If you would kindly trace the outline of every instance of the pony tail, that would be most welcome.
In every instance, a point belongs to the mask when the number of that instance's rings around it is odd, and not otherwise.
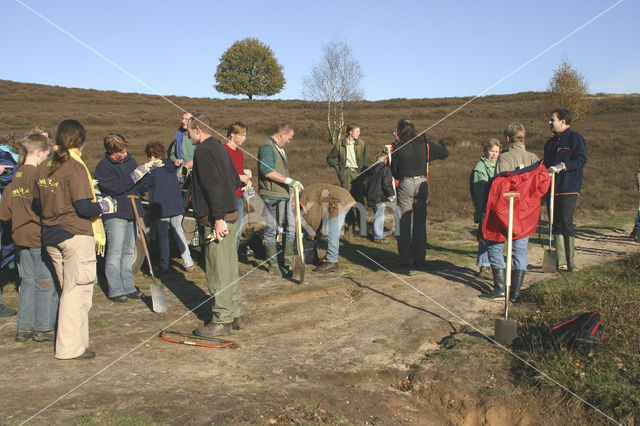
[[[70,158],[70,154],[68,148],[63,145],[56,144],[53,148],[53,152],[51,164],[49,172],[49,177],[64,164]]]

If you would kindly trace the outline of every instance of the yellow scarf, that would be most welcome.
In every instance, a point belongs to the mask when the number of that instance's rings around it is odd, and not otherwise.
[[[106,236],[101,216],[96,216],[91,218],[92,226],[97,254],[104,257],[106,241]],[[88,180],[92,193],[94,203],[96,200],[95,193],[91,176],[89,171],[81,158],[82,153],[80,149],[76,148],[71,148],[69,151],[72,158],[81,164],[82,164],[86,171]]]

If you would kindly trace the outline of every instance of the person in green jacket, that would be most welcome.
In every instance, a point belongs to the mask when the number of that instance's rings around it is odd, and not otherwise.
[[[327,163],[336,170],[340,182],[340,186],[348,191],[351,189],[351,182],[364,170],[369,166],[369,161],[367,156],[366,145],[364,141],[359,139],[360,133],[360,127],[355,124],[349,124],[346,128],[346,137],[339,143],[334,145],[327,157]]]
[[[476,164],[471,173],[470,178],[470,191],[475,210],[474,211],[474,223],[479,223],[482,217],[486,186],[488,182],[494,175],[496,162],[501,150],[501,144],[499,140],[495,138],[490,138],[482,144],[484,155]],[[491,278],[491,269],[488,256],[487,246],[479,241],[477,260],[477,265],[479,268],[478,276],[489,279]]]
[[[185,112],[182,117],[181,124],[172,143],[169,146],[167,153],[169,158],[178,169],[178,178],[182,184],[184,178],[191,170],[193,166],[193,158],[196,145],[193,144],[187,133],[187,125],[189,120],[193,114],[189,112]]]

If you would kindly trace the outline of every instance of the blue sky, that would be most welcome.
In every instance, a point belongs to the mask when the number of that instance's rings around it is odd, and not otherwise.
[[[3,22],[0,28],[1,79],[73,87],[195,97],[229,98],[213,89],[215,71],[221,54],[236,40],[254,36],[269,45],[284,69],[287,86],[274,99],[301,99],[303,78],[320,59],[322,46],[331,40],[346,41],[365,72],[362,86],[366,100],[446,97],[540,91],[547,87],[552,72],[565,54],[573,66],[585,76],[593,93],[640,93],[640,1],[624,0],[608,12],[489,91],[489,87],[612,5],[618,0],[512,1],[333,1],[170,1],[95,1],[0,0]],[[124,73],[23,6],[30,7],[128,72]]]

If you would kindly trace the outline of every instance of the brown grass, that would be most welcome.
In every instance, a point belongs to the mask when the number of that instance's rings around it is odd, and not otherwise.
[[[88,143],[84,155],[91,170],[103,156],[102,139],[109,132],[123,133],[131,143],[130,150],[139,161],[144,159],[143,148],[148,141],[157,140],[169,145],[179,124],[181,111],[159,96],[66,88],[13,82],[0,80],[0,133],[14,132],[22,134],[37,124],[47,126],[54,134],[59,121],[73,117],[84,124],[88,133]],[[476,99],[460,111],[432,128],[427,134],[429,138],[447,146],[451,154],[447,160],[432,163],[430,175],[429,218],[440,222],[450,217],[471,217],[473,210],[468,191],[468,174],[481,155],[480,143],[489,137],[500,137],[505,126],[514,121],[521,121],[527,129],[529,148],[542,157],[542,148],[549,135],[543,93],[527,92],[511,95],[489,96]],[[636,210],[637,196],[634,174],[638,164],[639,131],[632,123],[640,114],[640,95],[610,96],[600,94],[593,97],[594,109],[589,117],[573,126],[586,137],[589,158],[578,214],[602,216],[617,210]],[[287,148],[292,175],[304,183],[317,182],[338,183],[335,173],[326,163],[325,157],[331,147],[327,139],[324,104],[304,101],[246,100],[226,100],[170,96],[169,100],[183,108],[208,113],[213,119],[217,131],[226,135],[226,126],[237,119],[249,125],[249,133],[244,148],[253,156],[257,155],[258,147],[278,122],[288,121],[294,125],[296,136]],[[370,155],[392,141],[392,131],[398,119],[405,117],[414,120],[420,130],[427,128],[471,98],[444,98],[440,99],[396,99],[373,102],[360,102],[350,105],[346,113],[346,121],[359,123]],[[256,174],[257,162],[245,154],[246,165]]]

